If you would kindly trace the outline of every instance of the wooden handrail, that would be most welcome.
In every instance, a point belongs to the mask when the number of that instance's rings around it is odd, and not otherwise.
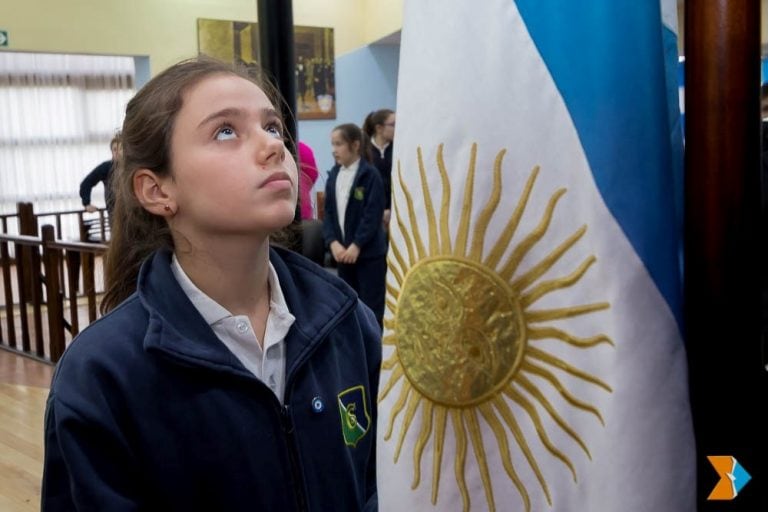
[[[42,242],[42,238],[30,235],[10,235],[0,234],[0,242],[8,242],[15,243],[20,245],[29,246],[39,246]]]
[[[23,235],[33,236],[41,234],[38,227],[42,222],[55,224],[56,232],[61,237],[64,232],[62,228],[65,222],[76,221],[79,226],[79,232],[75,234],[75,238],[82,242],[107,243],[109,236],[109,220],[108,211],[104,208],[100,208],[93,212],[87,212],[83,209],[78,209],[35,213],[33,204],[28,202],[18,202],[16,213],[0,214],[0,234],[17,233]],[[15,219],[15,230],[12,222],[8,219]]]
[[[71,210],[61,211],[49,212],[35,213],[36,218],[37,217],[51,216],[62,215],[77,214],[86,213],[84,209],[78,209],[76,210]],[[96,211],[104,211],[103,208]]]
[[[82,252],[97,254],[103,254],[108,248],[108,246],[104,244],[81,242],[55,240],[48,243],[47,245],[52,248],[64,250],[76,250]]]

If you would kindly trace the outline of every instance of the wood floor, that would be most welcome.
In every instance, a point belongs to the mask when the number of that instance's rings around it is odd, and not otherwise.
[[[0,349],[0,512],[23,512],[40,510],[40,488],[43,459],[43,420],[45,404],[53,371],[52,366]]]

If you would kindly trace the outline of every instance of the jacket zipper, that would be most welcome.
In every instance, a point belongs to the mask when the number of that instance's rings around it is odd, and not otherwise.
[[[288,446],[289,461],[291,468],[291,472],[295,485],[297,507],[300,512],[308,512],[309,510],[305,493],[305,481],[300,467],[298,451],[294,434],[295,430],[290,413],[290,399],[293,382],[293,377],[298,368],[317,350],[320,344],[316,344],[307,352],[294,364],[293,372],[287,372],[286,378],[284,398],[284,404],[280,406],[280,414],[282,427],[286,437],[286,442]],[[335,327],[344,318],[354,310],[354,304],[338,315],[334,320],[332,325],[328,326],[327,332],[331,332]]]
[[[283,405],[281,408],[281,413],[282,427],[285,434],[288,447],[288,451],[292,477],[293,477],[295,494],[297,505],[297,510],[304,512],[308,511],[307,503],[305,493],[303,476],[300,474],[299,467],[298,453],[294,436],[294,427],[290,415],[290,405]]]

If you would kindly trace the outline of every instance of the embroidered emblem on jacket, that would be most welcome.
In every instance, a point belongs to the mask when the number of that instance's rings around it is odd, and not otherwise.
[[[356,187],[354,191],[354,198],[357,200],[363,200],[364,198],[364,194],[365,188],[361,186],[360,187]]]
[[[366,435],[370,428],[371,420],[367,407],[367,403],[365,393],[365,389],[362,385],[358,385],[343,391],[337,395],[343,436],[346,445],[356,447],[357,443]]]

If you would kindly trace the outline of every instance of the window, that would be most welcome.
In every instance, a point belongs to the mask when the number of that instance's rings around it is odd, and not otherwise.
[[[33,202],[36,213],[79,209],[83,206],[78,195],[80,180],[100,162],[111,158],[109,142],[121,126],[127,102],[134,95],[135,73],[134,58],[128,57],[0,52],[0,110],[3,114],[0,120],[0,213],[14,213],[18,201]],[[93,189],[93,204],[104,205],[102,186]],[[77,227],[62,227],[61,239],[77,237]]]

